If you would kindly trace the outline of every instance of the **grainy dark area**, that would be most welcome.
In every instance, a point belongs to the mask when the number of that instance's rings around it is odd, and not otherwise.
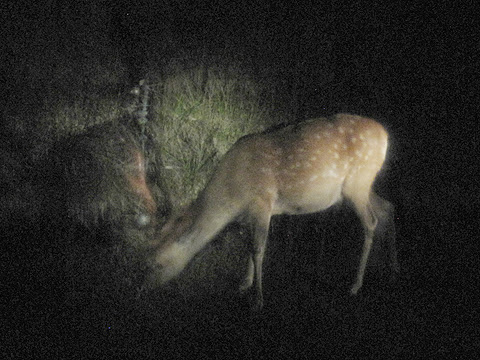
[[[477,90],[474,79],[478,77],[478,41],[475,12],[467,6],[440,1],[406,5],[394,2],[332,4],[321,1],[309,4],[184,1],[86,1],[72,3],[56,1],[33,4],[27,1],[8,1],[0,6],[0,106],[0,233],[1,313],[0,358],[5,359],[147,359],[151,358],[360,359],[475,358],[480,354],[478,317],[478,227],[479,219]],[[125,238],[147,243],[153,229],[137,228],[134,196],[124,191],[125,182],[116,163],[132,160],[123,149],[108,150],[107,138],[94,130],[125,116],[117,104],[106,110],[100,105],[116,103],[140,78],[167,75],[167,64],[200,63],[205,70],[239,62],[262,87],[261,103],[273,107],[270,116],[294,121],[346,111],[379,119],[391,136],[387,160],[376,184],[376,191],[394,204],[400,274],[393,280],[385,265],[385,253],[381,243],[375,243],[363,288],[355,298],[348,294],[360,255],[362,230],[353,212],[342,206],[304,217],[282,216],[272,221],[264,268],[265,309],[255,314],[250,309],[251,294],[238,293],[248,231],[233,223],[196,258],[179,279],[165,288],[147,289],[142,286],[148,274],[144,248],[132,246]],[[66,156],[84,166],[83,154],[92,155],[93,172],[83,169],[87,185],[79,179],[75,186],[58,178],[46,164],[49,158]],[[90,207],[90,191],[100,197],[109,192],[104,211],[96,207],[95,224],[79,221],[61,206],[78,198]],[[156,144],[145,155],[158,171],[149,177],[161,217],[172,210],[162,184],[161,161],[152,157]],[[92,111],[73,128],[63,128],[62,120],[71,119],[77,105]],[[69,146],[81,132],[88,135],[78,151]],[[61,187],[61,197],[52,202],[48,191]],[[199,278],[192,277],[204,264],[211,264]],[[61,108],[65,117],[46,124]],[[224,254],[226,264],[218,263],[218,254]],[[178,119],[188,110],[178,107]],[[59,150],[64,143],[71,152]],[[158,86],[155,97],[165,90]],[[115,211],[107,213],[111,202]]]
[[[236,294],[237,285],[224,278],[224,291],[200,289],[185,296],[173,288],[140,294],[127,285],[120,289],[108,283],[101,272],[113,269],[97,254],[102,250],[89,248],[75,253],[85,256],[96,251],[96,270],[77,269],[75,274],[64,272],[55,249],[42,247],[38,232],[17,234],[30,243],[19,247],[12,258],[12,252],[4,253],[2,261],[9,264],[5,273],[6,294],[11,296],[5,316],[4,350],[9,357],[35,357],[39,356],[100,358],[113,356],[122,357],[225,357],[229,358],[270,357],[300,358],[323,354],[332,358],[386,358],[473,355],[479,350],[476,340],[474,319],[478,316],[474,295],[473,259],[467,248],[461,248],[472,234],[474,225],[466,221],[434,221],[425,219],[420,225],[412,219],[400,219],[397,226],[410,229],[410,223],[416,224],[417,232],[399,230],[398,235],[402,273],[396,280],[390,283],[372,267],[360,294],[353,298],[348,292],[355,270],[338,264],[339,248],[334,245],[338,236],[350,236],[335,220],[320,220],[317,224],[330,227],[331,231],[312,233],[301,231],[292,240],[296,248],[285,254],[285,247],[289,246],[279,233],[280,221],[275,222],[265,265],[265,308],[259,313],[251,313],[248,296]],[[312,253],[317,244],[311,239],[316,236],[326,236],[326,258],[331,258],[319,265]],[[459,255],[445,254],[445,248],[457,249]],[[457,239],[457,245],[447,244],[453,239]]]
[[[311,233],[295,240],[307,246],[296,250],[294,259],[285,259],[279,234],[271,237],[265,272],[265,309],[259,313],[250,312],[248,297],[242,297],[234,292],[236,287],[222,293],[190,295],[187,299],[174,291],[169,295],[165,293],[129,294],[127,285],[122,292],[104,283],[97,284],[76,278],[77,285],[66,284],[51,249],[28,250],[16,259],[6,259],[10,265],[6,274],[7,294],[15,294],[5,318],[7,340],[2,347],[10,357],[47,355],[61,358],[79,356],[87,358],[168,356],[189,357],[287,357],[301,358],[324,354],[334,358],[389,358],[436,356],[474,355],[479,349],[476,340],[474,319],[479,313],[473,298],[474,286],[466,250],[465,257],[446,256],[443,251],[424,245],[426,241],[469,238],[472,230],[466,222],[426,222],[417,233],[398,232],[402,273],[395,282],[387,283],[372,271],[359,295],[353,298],[349,294],[350,279],[339,270],[326,281],[311,255]],[[409,248],[410,236],[418,239],[417,247],[427,247],[430,251],[424,252]],[[39,241],[38,236],[24,234],[24,239]]]

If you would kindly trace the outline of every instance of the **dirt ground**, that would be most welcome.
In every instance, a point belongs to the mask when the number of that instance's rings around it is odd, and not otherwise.
[[[349,213],[333,220],[306,218],[294,235],[285,230],[291,223],[291,218],[276,220],[272,225],[264,276],[265,308],[259,313],[252,312],[249,306],[252,294],[240,296],[233,281],[228,291],[202,291],[197,294],[166,293],[159,290],[133,295],[125,293],[123,297],[74,292],[63,283],[71,281],[62,271],[55,251],[41,246],[39,225],[25,228],[16,226],[6,230],[8,245],[2,255],[7,296],[3,313],[5,329],[1,358],[93,358],[196,358],[272,358],[305,359],[317,357],[347,359],[363,358],[374,359],[428,358],[438,357],[455,358],[474,356],[479,353],[478,326],[473,322],[479,311],[472,292],[476,277],[472,273],[474,259],[466,245],[476,225],[467,220],[451,219],[436,220],[419,211],[397,218],[397,236],[401,273],[395,281],[389,282],[386,274],[371,267],[360,294],[352,298],[348,291],[355,269],[345,265],[344,248],[352,245],[347,242],[335,246],[334,233],[355,238],[359,230],[344,234],[340,231],[349,220]],[[307,240],[316,226],[315,236],[324,237],[323,265],[318,257],[320,244]],[[324,226],[331,226],[331,231],[317,230]]]

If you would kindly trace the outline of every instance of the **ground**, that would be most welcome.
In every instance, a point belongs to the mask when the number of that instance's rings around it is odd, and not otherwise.
[[[402,272],[394,283],[385,281],[372,271],[359,295],[354,297],[349,295],[348,275],[340,276],[337,282],[314,272],[320,269],[311,263],[311,252],[294,251],[298,261],[280,256],[284,245],[276,238],[287,233],[272,230],[265,271],[265,307],[260,313],[251,313],[249,306],[250,296],[240,296],[235,291],[183,297],[173,293],[168,296],[157,291],[143,293],[135,298],[96,298],[86,295],[67,304],[55,284],[63,280],[58,274],[34,283],[28,280],[21,284],[37,265],[31,263],[32,270],[13,261],[6,273],[10,279],[7,290],[15,291],[5,310],[7,329],[3,348],[4,358],[40,358],[43,354],[57,358],[126,358],[157,358],[162,354],[168,358],[308,358],[322,355],[326,358],[372,358],[384,359],[471,355],[480,352],[478,342],[474,343],[475,331],[473,320],[477,311],[471,290],[473,277],[468,272],[468,256],[445,254],[445,245],[453,239],[469,238],[474,225],[465,220],[417,222],[409,227],[410,218],[403,217],[398,222],[398,243]]]

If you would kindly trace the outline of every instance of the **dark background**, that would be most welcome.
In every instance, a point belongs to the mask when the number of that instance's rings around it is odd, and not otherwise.
[[[230,294],[204,299],[185,299],[177,308],[155,318],[138,310],[138,317],[119,313],[97,322],[94,309],[87,320],[76,317],[62,321],[34,310],[13,316],[17,324],[9,335],[6,357],[15,357],[21,349],[30,355],[53,351],[55,359],[81,353],[84,357],[123,356],[149,357],[155,353],[189,355],[198,358],[230,355],[301,358],[328,355],[341,358],[399,358],[403,355],[472,355],[479,350],[473,339],[479,334],[474,320],[479,311],[473,297],[478,277],[475,253],[477,247],[479,191],[476,172],[478,151],[477,96],[479,35],[473,8],[443,1],[404,4],[400,2],[359,3],[299,2],[292,4],[279,2],[167,1],[40,2],[18,1],[1,5],[2,21],[0,56],[1,101],[3,109],[35,111],[43,92],[34,79],[41,78],[31,65],[38,59],[53,65],[77,56],[106,56],[112,51],[120,53],[132,82],[142,77],[152,62],[166,63],[180,54],[209,54],[250,64],[258,81],[275,83],[273,98],[291,108],[295,120],[347,110],[377,118],[389,129],[392,141],[388,164],[380,185],[384,195],[396,205],[399,255],[403,273],[394,285],[377,284],[371,278],[359,299],[344,296],[349,285],[322,287],[294,256],[309,257],[313,244],[302,250],[285,246],[279,231],[272,230],[271,254],[286,253],[283,263],[266,262],[266,308],[262,314],[250,315],[246,305]],[[351,217],[334,212],[301,220],[312,228],[332,228],[325,236],[334,237],[351,223]],[[26,308],[7,300],[3,305],[5,314]],[[32,337],[28,327],[45,328],[44,334]],[[274,275],[286,270],[282,267],[294,269],[280,280]],[[28,247],[28,236],[17,240]],[[297,238],[312,236],[307,230]],[[16,260],[1,258],[4,264]]]

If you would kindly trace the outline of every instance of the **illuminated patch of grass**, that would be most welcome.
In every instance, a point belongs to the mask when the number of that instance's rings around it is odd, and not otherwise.
[[[123,160],[113,144],[108,144],[108,134],[98,134],[94,131],[105,126],[113,129],[124,120],[131,121],[131,98],[127,91],[119,92],[123,84],[109,84],[106,91],[101,79],[95,81],[95,71],[91,70],[88,85],[68,84],[66,80],[63,86],[49,88],[36,111],[21,110],[15,116],[11,127],[22,130],[13,134],[27,139],[25,148],[15,155],[15,160],[9,168],[16,169],[18,163],[27,163],[32,170],[23,167],[18,175],[10,175],[7,186],[28,189],[18,194],[20,202],[10,195],[9,204],[21,204],[16,211],[22,212],[32,193],[44,194],[33,206],[40,208],[32,214],[47,214],[52,210],[66,213],[57,220],[78,222],[95,229],[100,217],[108,224],[111,234],[86,236],[87,241],[97,241],[101,238],[107,238],[107,246],[76,245],[76,239],[61,246],[67,257],[66,262],[77,271],[86,273],[84,283],[93,282],[96,275],[101,283],[86,287],[95,292],[117,294],[130,293],[124,287],[137,288],[146,269],[142,245],[151,238],[152,232],[135,229],[131,210],[132,196],[124,190],[125,184],[118,179]],[[269,110],[262,101],[262,89],[239,64],[220,65],[213,58],[210,66],[204,57],[201,64],[190,59],[173,61],[158,71],[152,68],[147,78],[152,90],[150,102],[147,129],[152,141],[147,148],[146,155],[151,170],[149,175],[153,192],[161,209],[171,205],[174,211],[191,202],[203,188],[219,160],[241,136],[267,128],[272,123]],[[243,275],[247,239],[242,229],[234,228],[226,231],[203,252],[182,275],[178,284],[185,297],[200,289],[213,293],[230,286],[225,281],[237,282]],[[48,166],[51,157],[57,161],[55,171],[67,171],[56,184],[55,175]],[[59,198],[49,199],[50,194],[56,194],[57,186],[61,187],[63,208],[57,208]],[[44,184],[45,174],[50,175],[49,184]],[[83,284],[78,284],[71,289],[74,293]],[[63,234],[53,241],[62,242]],[[51,226],[56,226],[57,219],[53,219]]]
[[[155,113],[158,119],[155,130],[155,142],[163,162],[166,185],[175,208],[190,203],[203,187],[218,161],[235,142],[243,135],[262,130],[270,124],[268,109],[262,108],[259,99],[261,88],[237,66],[227,66],[223,67],[194,64],[187,62],[171,64],[163,73],[163,78],[154,81]]]

